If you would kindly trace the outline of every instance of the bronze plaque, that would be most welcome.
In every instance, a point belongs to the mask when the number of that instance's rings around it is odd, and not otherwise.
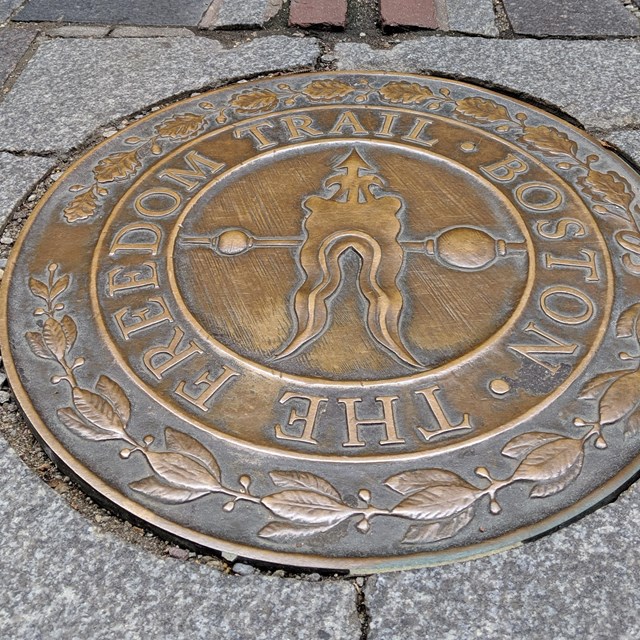
[[[2,347],[13,388],[35,430],[55,459],[109,503],[172,535],[209,548],[274,563],[365,572],[440,563],[495,551],[549,530],[601,502],[634,477],[640,467],[639,352],[640,283],[639,176],[618,157],[566,122],[514,99],[466,84],[428,77],[375,73],[323,73],[277,77],[231,86],[185,100],[141,119],[80,158],[43,198],[16,247],[3,284]]]

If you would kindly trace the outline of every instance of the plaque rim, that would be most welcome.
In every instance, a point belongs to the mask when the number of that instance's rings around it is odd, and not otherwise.
[[[640,472],[640,454],[600,486],[572,504],[533,524],[517,528],[488,540],[461,547],[451,547],[445,550],[423,551],[390,557],[381,556],[332,558],[314,554],[273,551],[255,546],[233,542],[195,531],[161,516],[129,498],[103,480],[71,454],[54,435],[37,412],[17,372],[9,338],[7,318],[9,288],[16,262],[30,228],[53,193],[51,186],[39,200],[26,221],[10,253],[0,289],[0,347],[10,385],[28,426],[47,454],[58,464],[70,472],[71,477],[88,493],[120,514],[129,515],[160,532],[217,553],[230,553],[242,558],[289,567],[345,572],[356,575],[443,565],[461,560],[469,560],[514,548],[571,523],[612,500],[636,480]],[[384,75],[392,73],[409,78],[443,80],[449,84],[478,89],[562,123],[566,127],[598,147],[637,174],[640,170],[631,162],[604,144],[593,135],[552,112],[514,97],[506,91],[489,89],[472,81],[460,81],[431,75],[389,70],[354,69],[267,75],[252,79],[244,86],[270,78],[296,78],[314,75]],[[174,100],[130,124],[138,125],[174,108],[176,104],[187,104],[236,84],[237,80],[185,99]],[[108,144],[113,139],[106,139],[83,150],[63,172],[61,179],[71,173],[85,158]],[[429,457],[423,454],[407,454],[412,458]],[[348,461],[352,463],[372,461],[363,458]],[[288,457],[307,457],[291,452]],[[437,451],[442,454],[447,448]]]

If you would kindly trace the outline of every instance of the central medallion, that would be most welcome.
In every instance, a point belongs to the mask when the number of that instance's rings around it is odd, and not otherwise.
[[[639,180],[632,169],[571,126],[526,104],[468,85],[437,79],[393,74],[339,73],[291,76],[232,86],[185,100],[141,120],[81,158],[42,200],[12,257],[4,283],[3,355],[18,399],[53,456],[110,502],[165,530],[200,545],[284,564],[364,570],[443,562],[509,545],[552,528],[599,502],[638,471],[640,394],[636,397],[640,259],[636,196]]]

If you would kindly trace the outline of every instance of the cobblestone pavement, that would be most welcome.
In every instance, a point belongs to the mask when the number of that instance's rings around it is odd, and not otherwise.
[[[640,0],[379,0],[189,0],[0,0],[0,230],[0,270],[4,265],[22,223],[48,184],[87,148],[158,105],[244,77],[306,69],[382,69],[415,71],[471,81],[519,96],[567,117],[640,165]],[[639,638],[640,629],[640,490],[634,485],[617,500],[556,533],[499,555],[445,567],[367,577],[297,574],[257,568],[246,562],[195,554],[111,516],[87,498],[47,461],[19,414],[4,375],[0,371],[0,636],[10,638],[65,638],[378,639],[555,638]]]

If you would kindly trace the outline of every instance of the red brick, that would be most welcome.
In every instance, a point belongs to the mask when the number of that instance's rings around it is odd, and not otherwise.
[[[291,0],[289,19],[290,26],[297,26],[305,28],[317,26],[325,26],[337,28],[344,28],[346,22],[347,6],[347,0]]]
[[[382,25],[385,27],[412,27],[434,29],[438,28],[436,0],[380,0],[380,9]]]

